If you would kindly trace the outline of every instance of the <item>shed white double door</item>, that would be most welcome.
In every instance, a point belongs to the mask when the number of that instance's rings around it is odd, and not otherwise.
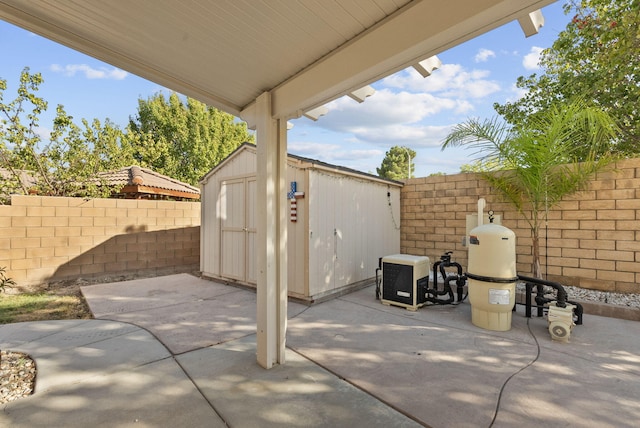
[[[255,176],[226,180],[221,183],[219,203],[221,219],[220,263],[222,276],[244,282],[253,284],[257,283],[256,272],[256,255],[255,251],[256,245],[256,178]]]

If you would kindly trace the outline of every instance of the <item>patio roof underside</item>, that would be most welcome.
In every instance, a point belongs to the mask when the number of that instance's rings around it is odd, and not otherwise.
[[[320,0],[287,1],[283,0],[140,0],[136,1],[72,0],[0,0],[0,18],[161,85],[238,116],[263,92],[271,92],[273,118],[289,119],[412,65],[512,20],[527,21],[529,14],[553,2],[549,0]]]
[[[287,296],[287,200],[278,196],[286,193],[286,121],[407,67],[417,64],[443,51],[512,20],[519,20],[526,33],[535,33],[539,21],[535,12],[553,0],[144,0],[0,0],[0,18],[149,80],[245,119],[257,132],[256,211],[261,213],[256,226],[257,317],[256,342],[258,363],[265,368],[284,363],[286,338]]]

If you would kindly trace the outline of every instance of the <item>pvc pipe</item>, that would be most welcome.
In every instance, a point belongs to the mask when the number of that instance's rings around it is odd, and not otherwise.
[[[480,198],[478,201],[477,205],[478,209],[478,218],[477,225],[479,226],[483,225],[484,215],[483,216],[483,211],[486,205],[486,201],[484,198]]]

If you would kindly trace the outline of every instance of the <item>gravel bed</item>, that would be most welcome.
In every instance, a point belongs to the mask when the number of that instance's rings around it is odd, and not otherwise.
[[[603,303],[626,307],[640,308],[640,293],[629,294],[621,293],[607,292],[596,290],[586,289],[567,285],[563,286],[568,295],[568,300],[583,301]],[[518,291],[525,291],[524,283],[522,283],[517,285]]]
[[[34,389],[36,373],[36,367],[35,363],[27,354],[11,351],[0,351],[0,403],[6,403],[32,394]]]
[[[586,289],[570,286],[566,286],[564,287],[568,294],[570,300],[592,301],[595,302],[606,303],[621,306],[640,308],[640,294],[630,294],[606,292]]]

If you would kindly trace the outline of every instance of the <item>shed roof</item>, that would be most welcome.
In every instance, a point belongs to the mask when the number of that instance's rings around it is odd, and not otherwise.
[[[287,156],[290,162],[295,161],[302,168],[318,169],[339,174],[353,176],[367,180],[384,183],[395,186],[401,187],[405,184],[403,182],[384,178],[371,174],[346,167],[331,164],[318,160],[288,153]],[[237,148],[217,165],[204,175],[200,182],[205,185],[209,178],[222,168],[227,163],[241,152],[247,150],[256,153],[256,145],[246,141]]]

